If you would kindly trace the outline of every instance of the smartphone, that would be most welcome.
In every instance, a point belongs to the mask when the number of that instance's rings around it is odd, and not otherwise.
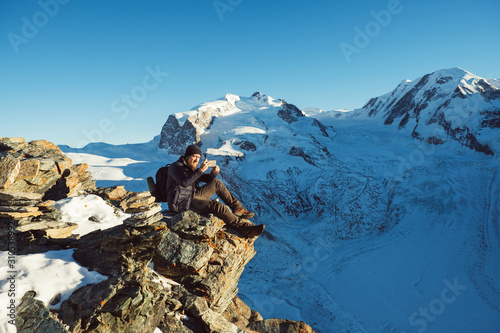
[[[208,167],[215,167],[216,165],[216,160],[207,160],[208,162]]]

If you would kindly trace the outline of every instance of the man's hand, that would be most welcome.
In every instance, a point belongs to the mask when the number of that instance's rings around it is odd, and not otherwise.
[[[220,169],[218,165],[217,165],[213,167],[211,172],[213,176],[216,176],[220,171]]]
[[[201,165],[200,168],[201,171],[205,172],[208,168],[208,160],[205,159]]]

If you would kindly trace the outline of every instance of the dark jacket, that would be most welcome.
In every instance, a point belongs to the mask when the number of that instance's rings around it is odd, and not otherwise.
[[[184,156],[181,156],[178,161],[172,164],[168,170],[167,185],[168,196],[167,194],[167,199],[169,210],[173,212],[181,212],[189,210],[194,194],[200,182],[208,183],[217,177],[210,174],[206,174],[198,168],[193,171],[186,163]]]

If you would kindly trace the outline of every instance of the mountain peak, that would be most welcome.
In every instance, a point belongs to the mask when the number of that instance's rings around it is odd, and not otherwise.
[[[472,149],[487,154],[494,154],[487,144],[480,142],[479,138],[485,135],[482,130],[488,128],[498,128],[500,113],[500,90],[488,80],[475,75],[461,68],[442,69],[425,75],[413,81],[403,81],[391,92],[372,99],[356,114],[383,119],[385,125],[398,124],[398,130],[409,129],[412,136],[433,143],[442,143],[450,139],[455,140]],[[492,141],[488,138],[483,138],[487,141]]]
[[[463,77],[469,75],[476,76],[471,73],[461,68],[457,67],[451,67],[453,68],[443,69],[439,70],[432,73],[433,75],[446,76],[459,77]]]

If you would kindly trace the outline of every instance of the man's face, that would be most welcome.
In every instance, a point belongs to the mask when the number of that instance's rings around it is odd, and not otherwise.
[[[196,154],[194,154],[187,157],[186,156],[186,161],[189,167],[193,170],[195,170],[200,160],[201,156],[202,155]]]

